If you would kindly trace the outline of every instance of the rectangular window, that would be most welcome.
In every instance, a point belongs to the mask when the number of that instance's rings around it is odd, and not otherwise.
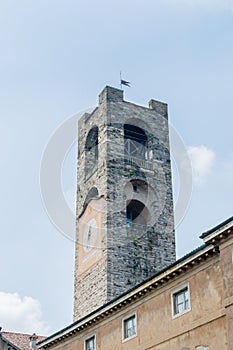
[[[134,314],[128,317],[123,320],[123,340],[125,340],[133,337],[136,336],[136,314]]]
[[[184,313],[190,310],[190,300],[189,285],[186,285],[177,290],[172,293],[172,303],[173,317],[175,317]]]
[[[93,336],[85,340],[85,350],[95,350],[95,336]]]

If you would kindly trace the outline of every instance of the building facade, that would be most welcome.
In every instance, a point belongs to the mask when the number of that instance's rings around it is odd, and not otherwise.
[[[233,216],[227,220],[201,236],[204,242],[202,246],[169,266],[134,288],[60,331],[52,335],[39,344],[39,348],[45,350],[127,350],[207,350],[233,350]]]
[[[123,100],[123,91],[118,89],[107,86],[99,95],[99,105],[92,113],[84,115],[79,122],[78,147],[77,225],[76,252],[75,266],[74,321],[81,318],[134,287],[157,272],[175,261],[175,241],[170,154],[167,109],[167,105],[159,101],[151,100],[148,107],[143,107]]]

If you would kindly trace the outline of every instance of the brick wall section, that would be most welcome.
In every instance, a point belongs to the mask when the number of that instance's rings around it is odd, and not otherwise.
[[[106,87],[99,96],[99,106],[90,114],[84,114],[79,123],[79,142],[77,203],[77,220],[83,209],[83,205],[88,192],[93,186],[97,187],[99,194],[104,196],[106,205],[103,213],[102,242],[103,255],[101,260],[92,268],[80,276],[77,272],[78,252],[79,243],[78,238],[79,234],[77,231],[74,304],[74,320],[81,318],[101,305],[133,287],[171,263],[175,261],[175,243],[172,190],[167,111],[167,105],[157,101],[151,100],[148,108],[136,105],[123,100],[123,92],[118,89]],[[153,159],[139,159],[133,161],[124,155],[124,124],[131,124],[141,128],[147,133],[149,147],[153,152]],[[146,225],[134,224],[128,228],[126,224],[126,203],[130,200],[139,200],[146,206],[150,218]],[[98,126],[98,162],[89,173],[85,172],[85,167],[91,170],[91,164],[85,166],[85,142],[89,131],[93,126]],[[130,181],[137,179],[148,185],[145,189],[135,193],[129,188]]]

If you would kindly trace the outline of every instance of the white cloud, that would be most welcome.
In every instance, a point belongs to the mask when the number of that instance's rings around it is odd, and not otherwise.
[[[192,146],[188,147],[188,154],[191,160],[192,165],[194,182],[199,183],[203,182],[206,178],[210,171],[214,163],[215,159],[215,153],[210,149],[202,145],[198,146]]]
[[[42,319],[42,314],[40,305],[39,301],[31,297],[27,296],[21,298],[18,293],[10,293],[0,292],[0,315],[1,325],[4,330],[12,331],[16,332],[29,333],[29,334],[34,332],[40,335],[47,335],[49,331],[49,328]]]

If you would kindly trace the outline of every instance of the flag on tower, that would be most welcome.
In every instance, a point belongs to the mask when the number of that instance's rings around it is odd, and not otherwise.
[[[122,79],[121,70],[120,73],[120,81],[121,91],[122,89],[122,85],[124,85],[128,87],[130,87],[130,84],[132,84],[128,81]]]
[[[130,85],[131,83],[127,81],[121,79],[121,85],[126,85],[124,86],[130,87]]]

